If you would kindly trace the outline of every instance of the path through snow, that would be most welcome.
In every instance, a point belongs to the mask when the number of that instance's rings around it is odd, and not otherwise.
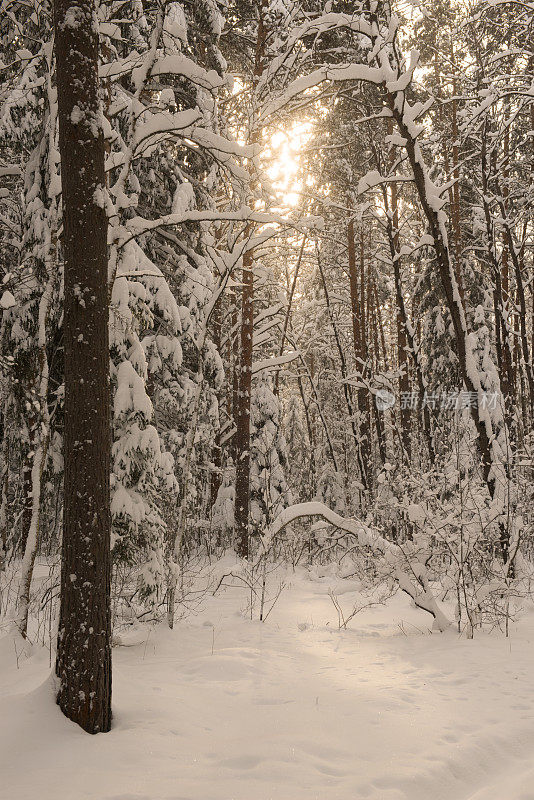
[[[291,580],[265,624],[245,619],[240,611],[246,602],[243,590],[222,590],[196,617],[178,625],[172,633],[164,628],[152,630],[144,644],[114,649],[114,727],[110,734],[89,737],[63,718],[52,701],[47,652],[41,651],[16,666],[14,644],[8,636],[0,641],[0,667],[3,677],[0,693],[0,797],[5,800],[195,800],[534,800],[534,615],[525,615],[507,640],[499,634],[477,636],[472,642],[452,634],[428,634],[428,615],[413,608],[401,594],[386,605],[360,613],[346,632],[337,630],[337,616],[327,593],[331,579],[308,581],[301,572]],[[356,595],[345,593],[339,598],[347,609]]]

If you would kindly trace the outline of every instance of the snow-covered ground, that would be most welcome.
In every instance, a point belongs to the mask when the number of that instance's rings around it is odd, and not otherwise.
[[[408,598],[399,594],[385,605],[365,610],[353,619],[348,630],[338,630],[337,616],[327,590],[337,586],[341,605],[348,610],[356,596],[349,591],[354,584],[328,578],[310,580],[303,570],[288,575],[288,584],[265,624],[242,614],[248,598],[245,589],[223,589],[206,600],[202,611],[170,631],[162,627],[145,631],[143,642],[114,648],[114,725],[112,733],[90,737],[64,718],[54,704],[47,649],[16,657],[19,644],[7,635],[0,642],[0,797],[5,800],[321,800],[534,800],[534,614],[525,612],[506,639],[501,633],[478,634],[473,642],[451,633],[430,635],[428,615],[411,607]]]

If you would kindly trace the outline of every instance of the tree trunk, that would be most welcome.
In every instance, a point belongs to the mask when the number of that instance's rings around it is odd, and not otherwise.
[[[209,503],[211,512],[212,511],[218,496],[219,489],[222,483],[222,458],[221,435],[221,429],[219,424],[216,431],[214,443],[211,454],[211,459],[213,467],[210,473],[210,499]],[[223,299],[221,295],[215,305],[213,312],[213,341],[218,353],[222,352],[221,351],[223,304]],[[218,408],[221,409],[222,399],[222,395],[218,390],[217,397]]]
[[[236,457],[235,509],[234,516],[236,539],[236,551],[241,558],[249,558],[249,516],[250,494],[250,425],[253,340],[253,251],[248,249],[243,259],[242,296],[240,342],[239,385],[237,403],[235,445]]]
[[[39,545],[41,514],[41,499],[42,479],[48,452],[50,429],[50,422],[48,410],[48,396],[49,368],[46,348],[47,340],[46,322],[51,301],[54,282],[53,274],[49,272],[47,283],[39,304],[38,327],[38,348],[39,370],[37,397],[39,416],[34,428],[34,450],[31,473],[31,511],[29,525],[25,533],[24,549],[18,598],[17,624],[21,635],[26,639],[27,633],[31,585],[35,561]]]
[[[348,414],[350,421],[354,443],[359,463],[359,468],[362,485],[365,490],[369,489],[367,470],[370,464],[362,462],[362,453],[360,447],[360,441],[359,432],[356,424],[352,398],[351,386],[348,382],[348,375],[346,361],[341,340],[339,334],[331,306],[329,293],[324,272],[318,247],[316,252],[318,269],[320,275],[325,298],[327,311],[339,356],[344,395]]]
[[[306,235],[304,235],[302,241],[291,284],[288,298],[288,302],[282,332],[279,351],[279,357],[283,356],[292,307],[293,299],[299,274],[300,268],[302,262],[306,240]],[[274,382],[273,392],[277,397],[279,393],[279,378],[280,370],[277,370]]]
[[[480,401],[484,387],[480,374],[474,361],[470,333],[467,327],[465,313],[451,259],[443,217],[437,209],[428,190],[428,178],[419,145],[405,121],[403,114],[396,105],[395,94],[387,93],[387,102],[401,134],[406,140],[406,150],[420,202],[431,233],[440,277],[452,321],[461,376],[467,391],[474,394]],[[503,431],[496,430],[490,415],[481,410],[478,405],[470,407],[471,414],[476,430],[481,456],[483,478],[492,500],[503,501],[505,484],[508,479],[509,449],[509,437],[504,417],[502,421]],[[504,563],[509,561],[509,533],[504,523],[499,521],[501,551]],[[500,433],[505,453],[500,448],[501,443],[496,441]]]
[[[234,523],[236,538],[236,552],[243,558],[248,558],[249,552],[250,465],[250,422],[251,402],[254,313],[253,309],[254,293],[254,249],[249,247],[243,255],[239,377],[238,384],[237,415],[234,410],[236,427],[235,442],[235,461],[236,469]],[[253,79],[254,90],[264,68],[265,47],[267,38],[267,29],[265,25],[268,4],[266,0],[260,0]],[[254,186],[256,181],[255,165],[250,164],[250,173],[249,198],[253,207]],[[255,127],[253,122],[249,139],[251,144],[258,144],[261,139],[261,130]],[[251,239],[255,227],[248,225],[245,237]]]
[[[402,291],[400,268],[400,244],[398,198],[397,183],[393,180],[390,187],[390,209],[386,209],[388,213],[388,230],[394,270],[397,306],[396,312],[397,348],[397,360],[399,372],[400,412],[400,436],[402,447],[403,459],[408,465],[411,460],[411,419],[410,404],[405,401],[410,393],[410,383],[408,367],[406,316]],[[388,135],[393,134],[393,120],[388,118]],[[389,167],[393,168],[395,160],[395,152],[393,147]]]
[[[506,420],[512,434],[515,398],[515,379],[513,369],[513,356],[506,304],[505,292],[509,293],[508,278],[507,253],[504,246],[500,263],[497,253],[495,243],[495,231],[493,217],[489,203],[489,187],[492,165],[487,153],[489,134],[485,123],[482,133],[481,168],[482,190],[482,202],[484,213],[489,257],[494,279],[494,288],[493,295],[495,319],[495,340],[501,390],[504,397]]]
[[[429,407],[425,400],[427,385],[425,377],[423,373],[419,348],[413,326],[409,319],[404,298],[400,268],[400,257],[398,247],[398,240],[396,244],[392,227],[388,220],[388,236],[391,256],[393,261],[397,309],[405,334],[408,350],[411,356],[418,388],[419,406],[422,412],[422,430],[431,466],[435,461],[435,454],[433,442],[431,421]],[[403,424],[401,413],[401,423],[403,434],[406,429]],[[401,401],[401,410],[403,404]]]
[[[9,492],[9,474],[10,452],[10,441],[8,432],[9,412],[9,403],[7,400],[4,404],[2,418],[2,444],[1,451],[0,484],[1,497],[0,508],[0,578],[5,566],[7,555],[8,529],[8,519],[7,512]]]
[[[382,321],[377,301],[377,295],[374,291],[375,287],[371,281],[371,271],[369,270],[366,278],[365,271],[364,248],[364,238],[362,232],[361,241],[361,282],[363,287],[367,280],[367,293],[362,289],[361,295],[365,310],[364,316],[369,333],[370,339],[365,332],[363,343],[366,349],[371,374],[380,373],[380,341],[383,336],[383,330]],[[371,398],[371,404],[377,439],[378,451],[382,468],[387,461],[387,443],[386,414],[379,410],[375,398]],[[382,342],[382,353],[386,372],[388,371],[387,356],[385,345],[385,338]]]
[[[98,80],[98,37],[95,26],[96,13],[93,0],[55,0],[54,12],[63,214],[65,386],[64,479],[64,504],[60,614],[56,668],[59,684],[57,701],[64,714],[90,733],[109,731],[111,724],[110,508],[110,414],[107,259],[107,221],[103,200],[105,187],[104,148]]]
[[[231,391],[229,391],[228,400],[229,415],[233,425],[233,433],[231,438],[229,451],[235,466],[236,458],[236,452],[237,424],[239,404],[239,326],[240,316],[238,306],[238,292],[235,288],[230,292],[231,316],[231,333],[229,339],[229,350],[228,359],[232,366],[232,376]]]
[[[362,331],[365,322],[362,311],[358,289],[358,280],[355,245],[354,223],[350,220],[347,227],[348,247],[348,258],[353,338],[354,353],[358,372],[358,383],[363,382],[367,377],[367,355],[364,349],[364,335]],[[359,457],[362,483],[366,488],[370,486],[371,459],[370,450],[371,443],[368,389],[358,386],[357,391],[358,423],[358,444],[360,453]]]
[[[451,63],[453,71],[452,89],[453,93],[451,112],[452,153],[453,167],[452,176],[453,180],[452,191],[451,218],[453,231],[454,249],[454,262],[456,279],[462,304],[465,306],[465,295],[463,275],[462,252],[461,207],[460,188],[459,149],[458,140],[459,136],[458,121],[458,111],[456,67],[453,41],[451,37],[450,46]]]

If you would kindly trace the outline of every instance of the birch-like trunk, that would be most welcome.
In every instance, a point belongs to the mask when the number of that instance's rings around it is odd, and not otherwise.
[[[46,462],[50,435],[50,422],[48,410],[48,396],[49,368],[46,348],[47,342],[47,321],[55,279],[51,271],[49,273],[47,283],[39,303],[38,322],[38,395],[39,415],[35,427],[34,452],[31,471],[31,513],[22,562],[17,607],[17,626],[22,636],[27,637],[31,584],[34,566],[39,544],[41,513],[41,497],[42,477]]]

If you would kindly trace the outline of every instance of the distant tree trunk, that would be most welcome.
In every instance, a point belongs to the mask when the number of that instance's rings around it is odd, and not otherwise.
[[[362,327],[366,324],[362,311],[358,289],[358,271],[356,257],[354,223],[350,220],[347,227],[348,247],[348,260],[354,353],[359,377],[359,383],[364,381],[368,377],[366,368],[367,356],[363,346],[364,338]],[[366,487],[370,486],[371,461],[370,448],[371,443],[369,405],[368,400],[368,389],[358,386],[357,391],[358,423],[358,443],[360,454],[359,459],[360,463],[362,484]]]
[[[288,302],[282,332],[279,351],[279,356],[283,356],[292,307],[293,299],[299,274],[300,268],[302,262],[306,240],[306,235],[304,235],[302,241],[292,280],[288,298]],[[279,378],[280,370],[277,370],[274,382],[273,393],[278,397],[279,389]]]
[[[410,404],[404,401],[410,394],[410,382],[408,369],[407,338],[407,322],[401,283],[400,266],[400,247],[398,194],[396,181],[392,181],[390,189],[390,199],[391,205],[389,221],[389,231],[393,248],[393,262],[395,278],[397,307],[396,312],[397,346],[397,360],[399,372],[400,412],[400,436],[402,445],[403,459],[408,465],[411,460],[411,419]],[[388,122],[388,134],[393,134],[393,122],[390,118]],[[393,150],[392,155],[393,162],[395,157]]]
[[[500,384],[505,404],[505,412],[509,428],[513,433],[513,422],[515,398],[515,381],[513,369],[513,354],[506,310],[505,287],[508,292],[508,272],[506,247],[503,250],[500,262],[496,251],[494,223],[489,203],[489,185],[492,166],[488,157],[487,150],[489,135],[486,122],[481,134],[481,166],[482,190],[482,203],[484,212],[489,259],[492,269],[494,281],[494,289],[493,294],[495,321],[495,341]]]
[[[500,197],[499,204],[504,224],[504,229],[506,236],[507,251],[510,255],[513,263],[516,285],[516,298],[519,311],[515,318],[516,335],[515,340],[518,353],[517,365],[521,370],[521,356],[523,361],[523,366],[529,388],[529,392],[531,416],[534,416],[534,372],[531,358],[526,324],[527,310],[520,256],[515,244],[510,224],[506,217],[506,209],[504,201]]]
[[[425,395],[427,384],[422,368],[419,348],[411,321],[409,320],[403,293],[400,266],[399,252],[395,248],[394,236],[388,231],[392,258],[394,259],[394,271],[397,307],[405,333],[408,350],[411,356],[418,388],[419,407],[422,411],[422,429],[430,463],[434,464],[435,460],[430,413],[428,405],[425,401]],[[402,428],[404,434],[405,428]]]
[[[212,450],[211,457],[213,468],[210,474],[210,509],[212,510],[216,502],[219,490],[222,483],[222,462],[221,429],[219,425],[216,430],[214,445]],[[221,296],[218,300],[213,311],[213,341],[216,348],[219,353],[221,352],[222,326],[222,317],[223,313]],[[221,394],[219,390],[217,397],[218,406],[220,410],[222,399]]]
[[[373,312],[378,330],[379,336],[380,346],[385,372],[389,371],[388,359],[387,354],[387,349],[384,330],[384,322],[382,317],[382,313],[380,305],[376,276],[373,273],[372,280],[372,296],[374,300]]]
[[[236,538],[236,552],[243,558],[248,558],[249,552],[250,465],[250,425],[252,378],[253,338],[254,314],[253,306],[254,298],[254,249],[250,248],[244,253],[242,275],[240,349],[237,409],[237,415],[234,410],[236,427],[235,442],[235,462],[236,468],[234,522]],[[267,0],[260,0],[253,81],[254,88],[264,69],[265,47],[268,33],[265,23],[268,5]],[[253,126],[250,137],[250,144],[258,144],[261,139],[261,131]],[[255,168],[251,164],[250,171],[250,197],[253,198],[253,190],[256,179]],[[253,234],[254,226],[248,226],[245,236],[249,239]]]
[[[480,374],[474,363],[470,336],[466,321],[465,312],[460,296],[442,219],[436,209],[428,192],[428,180],[419,145],[406,122],[402,112],[395,106],[395,94],[388,94],[387,99],[389,108],[402,136],[406,139],[406,153],[413,172],[414,180],[424,214],[434,241],[433,245],[440,277],[453,325],[460,372],[467,391],[477,394],[483,387]],[[480,410],[477,406],[470,409],[472,418],[476,429],[481,455],[483,476],[491,498],[496,499],[502,488],[499,484],[508,479],[508,457],[501,461],[502,455],[496,450],[494,430],[491,419]],[[509,534],[503,523],[499,523],[501,534],[501,549],[504,562],[508,563],[509,553]],[[509,443],[508,431],[503,430],[504,443]]]
[[[59,141],[62,177],[64,282],[65,288],[63,329],[65,354],[64,511],[61,580],[61,596],[56,671],[59,681],[57,701],[64,714],[90,733],[110,731],[111,721],[110,517],[110,414],[107,259],[107,221],[103,199],[105,185],[104,148],[98,80],[98,37],[95,26],[96,14],[93,0],[55,0],[54,17],[59,115]]]
[[[391,210],[387,187],[383,185],[382,194],[387,216],[387,234],[394,275],[397,312],[397,324],[399,355],[400,360],[401,343],[404,343],[404,351],[410,354],[418,388],[419,406],[422,412],[422,429],[430,463],[434,465],[435,459],[429,406],[425,401],[425,395],[427,384],[423,373],[420,354],[413,325],[409,318],[404,297],[401,272],[398,201],[396,183],[391,184]],[[401,434],[404,452],[411,457],[410,434],[411,420],[409,414],[404,413],[407,403],[403,403],[401,398]],[[407,372],[408,364],[404,361],[404,371],[400,378],[400,392],[410,392],[409,380]],[[388,120],[388,135],[393,134],[393,125],[392,120]],[[394,165],[393,155],[390,164]]]
[[[460,190],[459,148],[458,141],[459,137],[458,116],[457,83],[455,71],[456,67],[453,41],[451,37],[450,46],[451,63],[453,70],[453,76],[452,87],[453,95],[451,111],[452,154],[453,166],[452,176],[453,182],[452,188],[451,219],[453,231],[454,247],[454,262],[456,279],[462,304],[465,306],[465,294],[463,274],[462,255],[461,205]]]
[[[371,352],[374,352],[375,372],[380,372],[380,336],[383,336],[383,329],[380,312],[378,305],[378,296],[377,291],[371,291],[378,288],[371,281],[371,269],[366,276],[365,265],[364,233],[362,229],[360,240],[360,265],[361,299],[362,308],[367,308],[364,316],[370,335],[369,346],[365,326],[362,330],[362,345],[365,349],[369,361],[371,362]],[[387,449],[385,416],[378,408],[375,400],[373,399],[372,406],[378,445],[378,449],[381,463],[383,467],[387,460]],[[387,357],[384,338],[382,345],[385,368],[388,372]],[[367,292],[364,291],[367,282]]]
[[[299,376],[299,387],[302,401],[306,411],[306,415],[310,437],[310,442],[313,441],[312,431],[314,426],[312,417],[313,407],[317,411],[323,427],[328,452],[335,472],[339,472],[338,466],[333,445],[332,437],[327,423],[321,401],[314,378],[313,369],[313,352],[311,355],[311,365],[308,364],[305,357],[301,354],[300,357],[300,362],[305,371],[309,381],[313,399],[313,403],[306,403],[303,390],[302,380]]]
[[[327,311],[340,361],[340,368],[347,411],[350,422],[359,465],[359,469],[363,487],[366,491],[369,487],[367,481],[367,467],[369,466],[362,463],[358,429],[356,425],[352,397],[351,387],[348,381],[348,375],[346,361],[342,343],[338,331],[330,302],[330,298],[325,276],[318,247],[316,251],[318,270],[320,275],[325,298]]]
[[[360,304],[362,323],[360,327],[361,347],[367,361],[367,373],[369,377],[380,370],[380,347],[379,336],[384,337],[381,315],[379,307],[376,283],[372,279],[372,272],[370,268],[366,269],[366,260],[365,233],[362,225],[360,231],[360,256],[359,260]],[[387,452],[386,429],[384,415],[379,411],[374,397],[369,399],[368,407],[369,411],[368,424],[371,429],[371,415],[374,422],[377,438],[379,456],[382,466],[387,462]],[[385,342],[383,338],[383,353],[385,368],[388,372]],[[368,240],[368,250],[370,253],[371,240],[369,235]]]
[[[38,349],[39,371],[37,386],[36,399],[39,410],[39,415],[33,427],[34,447],[30,477],[31,512],[28,526],[24,531],[24,546],[18,600],[17,624],[21,635],[26,639],[27,633],[31,585],[35,561],[39,545],[41,516],[41,500],[42,478],[48,453],[50,426],[48,407],[49,366],[47,356],[47,320],[54,282],[53,271],[49,270],[47,283],[39,303],[38,326]]]
[[[8,529],[8,519],[7,512],[9,493],[9,473],[10,451],[10,443],[8,430],[9,418],[9,401],[6,401],[3,406],[2,421],[2,439],[0,473],[0,490],[1,494],[0,509],[0,578],[1,573],[4,569],[7,555]]]
[[[238,308],[238,294],[236,289],[233,289],[230,294],[231,314],[231,333],[229,337],[229,348],[228,359],[232,366],[232,379],[231,390],[228,396],[228,402],[229,416],[233,424],[233,433],[230,442],[230,454],[235,465],[236,457],[236,443],[237,421],[239,405],[239,337],[238,333],[240,316]]]
[[[235,513],[236,551],[243,558],[249,558],[249,517],[250,495],[250,427],[253,344],[253,324],[254,320],[253,307],[253,251],[248,249],[243,259],[240,343],[239,382],[235,436],[236,458]]]

